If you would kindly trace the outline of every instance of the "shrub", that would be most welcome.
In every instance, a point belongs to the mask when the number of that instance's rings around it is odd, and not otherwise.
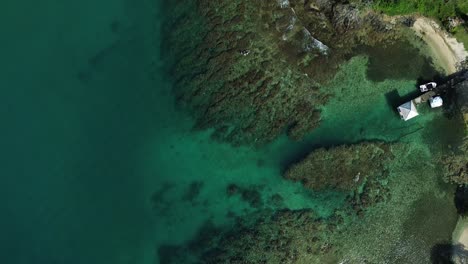
[[[375,9],[382,11],[390,15],[401,15],[413,13],[418,13],[422,15],[432,17],[437,19],[441,21],[446,21],[450,17],[454,17],[459,13],[468,14],[468,2],[465,0],[375,0],[374,5]]]

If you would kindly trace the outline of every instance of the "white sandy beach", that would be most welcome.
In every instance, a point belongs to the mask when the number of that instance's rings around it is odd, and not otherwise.
[[[419,36],[428,44],[433,58],[436,64],[443,68],[448,75],[457,71],[457,67],[468,55],[468,53],[465,49],[463,44],[458,42],[455,38],[451,36],[446,32],[434,21],[430,19],[422,17],[416,18],[416,20],[412,28],[416,33]]]

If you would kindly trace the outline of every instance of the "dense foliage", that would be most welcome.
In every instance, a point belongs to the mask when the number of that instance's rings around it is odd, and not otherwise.
[[[375,0],[375,8],[391,15],[418,13],[422,15],[433,17],[438,19],[441,21],[445,21],[451,17],[459,16],[468,14],[468,1],[464,0]]]

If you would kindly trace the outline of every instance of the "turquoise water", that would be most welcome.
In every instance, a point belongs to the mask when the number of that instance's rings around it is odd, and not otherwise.
[[[285,167],[316,147],[356,142],[367,139],[391,141],[402,140],[441,114],[435,110],[415,121],[401,123],[384,95],[395,90],[403,96],[414,91],[415,80],[391,80],[373,83],[366,78],[368,58],[360,56],[349,61],[328,89],[338,95],[324,109],[322,126],[301,142],[293,142],[283,136],[263,148],[235,147],[210,140],[210,131],[193,131],[193,119],[175,108],[170,79],[164,75],[166,65],[160,52],[162,11],[156,2],[130,0],[63,2],[50,0],[29,4],[27,8],[17,1],[6,0],[1,5],[0,27],[4,33],[1,52],[2,66],[0,73],[1,95],[0,116],[3,121],[0,143],[2,164],[0,189],[2,234],[0,256],[2,263],[158,263],[157,249],[162,245],[175,245],[191,239],[206,221],[220,226],[231,225],[234,216],[242,216],[263,208],[313,209],[325,217],[343,204],[345,195],[340,193],[314,193],[304,190],[300,184],[284,180],[280,175]],[[226,195],[230,183],[250,191],[248,197]],[[425,130],[428,136],[446,131],[433,132]]]

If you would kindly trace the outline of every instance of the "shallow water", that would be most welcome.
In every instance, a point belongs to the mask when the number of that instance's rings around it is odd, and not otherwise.
[[[25,10],[17,1],[2,2],[1,29],[8,37],[3,41],[1,79],[2,91],[0,115],[4,123],[1,140],[2,175],[0,189],[2,217],[0,221],[3,233],[0,259],[5,263],[158,263],[157,251],[160,246],[178,244],[190,240],[206,221],[222,226],[232,224],[233,216],[240,216],[266,208],[313,209],[325,218],[344,203],[345,194],[333,192],[315,193],[303,189],[299,184],[284,180],[280,175],[286,166],[302,157],[316,147],[358,142],[364,140],[409,141],[425,144],[432,134],[445,133],[439,129],[423,128],[435,119],[442,118],[440,111],[423,110],[424,115],[405,124],[395,115],[393,102],[384,95],[395,91],[402,96],[414,91],[415,81],[422,73],[414,72],[414,79],[369,81],[367,75],[369,59],[362,56],[353,58],[345,64],[334,82],[325,88],[337,95],[323,110],[322,126],[301,142],[292,142],[284,136],[263,148],[235,147],[211,140],[209,131],[192,131],[193,121],[187,113],[182,113],[175,108],[170,78],[164,75],[167,66],[160,56],[162,11],[151,1],[135,3],[127,0],[71,3],[62,3],[49,0]],[[232,183],[249,190],[249,198],[227,195],[227,187]]]

